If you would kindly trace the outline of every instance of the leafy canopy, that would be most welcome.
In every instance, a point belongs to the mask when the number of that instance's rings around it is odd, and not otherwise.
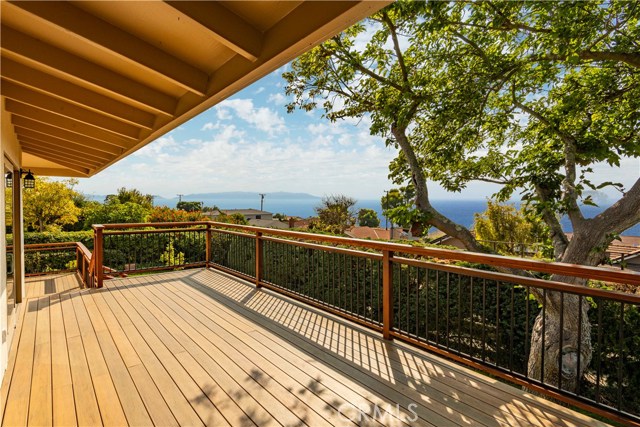
[[[81,211],[74,203],[74,198],[78,197],[78,193],[72,188],[77,184],[77,180],[52,181],[46,178],[36,177],[35,189],[25,189],[23,193],[24,202],[23,200],[24,209],[23,213],[25,225],[30,229],[41,232],[48,231],[54,232],[61,231],[63,226],[73,224],[77,222]]]
[[[556,256],[561,256],[569,243],[563,238],[556,213],[569,213],[575,230],[586,226],[578,202],[593,203],[585,191],[612,186],[628,193],[619,183],[590,178],[591,166],[602,161],[616,168],[624,156],[640,156],[640,9],[635,2],[546,2],[502,1],[478,2],[397,2],[298,58],[285,75],[288,94],[294,96],[288,110],[324,108],[324,116],[333,121],[345,118],[371,118],[370,133],[384,137],[388,145],[399,148],[398,156],[390,165],[390,178],[398,185],[412,184],[416,187],[415,206],[423,216],[417,219],[409,206],[403,213],[406,220],[423,220],[452,235],[459,234],[471,250],[478,248],[469,232],[438,213],[429,203],[427,181],[437,182],[451,192],[459,192],[474,180],[499,184],[498,201],[520,196],[543,217],[558,240]],[[633,208],[624,210],[616,226],[607,223],[605,233],[629,226],[638,220]]]
[[[358,225],[363,226],[374,227],[378,227],[380,224],[380,220],[375,210],[371,209],[367,209],[363,208],[358,211]]]

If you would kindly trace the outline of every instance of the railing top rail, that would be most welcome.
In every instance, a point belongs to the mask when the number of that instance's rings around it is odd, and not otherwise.
[[[175,228],[198,225],[239,230],[267,235],[299,239],[318,242],[360,247],[382,251],[388,251],[435,258],[472,262],[511,269],[518,269],[613,282],[640,285],[640,273],[563,263],[551,262],[464,251],[426,247],[419,247],[406,244],[324,235],[294,231],[224,223],[209,221],[200,221],[198,222],[115,224],[94,225],[93,228],[110,229],[118,229],[152,227]]]
[[[78,249],[83,255],[85,257],[88,259],[91,259],[92,255],[91,251],[81,242],[76,242],[76,245]]]
[[[491,271],[480,270],[471,268],[452,265],[435,263],[428,261],[399,257],[393,257],[392,260],[397,263],[447,272],[478,278],[519,285],[525,287],[529,287],[569,293],[586,297],[599,297],[632,304],[640,305],[640,295],[616,291],[588,287],[543,279],[535,278]]]
[[[170,228],[191,227],[201,225],[206,226],[214,223],[207,221],[194,221],[192,222],[167,222],[145,223],[130,223],[108,224],[96,224],[92,226],[95,229],[99,228],[104,230],[117,229],[144,228]]]
[[[185,232],[189,231],[206,232],[206,228],[202,228],[192,227],[186,228],[182,227],[177,229],[171,228],[161,228],[149,230],[127,230],[119,229],[107,231],[102,232],[106,236],[111,235],[119,235],[142,234],[156,234],[176,232]]]
[[[36,249],[57,248],[74,248],[77,242],[53,242],[51,243],[25,244],[23,249]],[[12,249],[14,245],[7,245],[7,249]]]

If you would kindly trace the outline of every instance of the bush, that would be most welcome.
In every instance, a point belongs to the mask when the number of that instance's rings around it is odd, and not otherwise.
[[[60,243],[65,242],[82,242],[89,250],[93,250],[93,230],[88,230],[86,231],[60,232],[28,232],[24,233],[24,244],[31,244]],[[13,240],[12,235],[7,235],[7,244],[9,245],[13,244]]]

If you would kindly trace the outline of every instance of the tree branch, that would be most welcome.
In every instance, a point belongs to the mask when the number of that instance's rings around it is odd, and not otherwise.
[[[556,213],[547,206],[551,201],[551,191],[538,184],[535,184],[535,190],[537,195],[540,200],[543,207],[541,211],[543,219],[549,228],[550,232],[550,235],[554,249],[554,258],[559,261],[563,256],[569,243],[566,235],[563,230]]]
[[[596,216],[592,219],[593,225],[599,229],[605,230],[605,234],[618,234],[635,225],[640,222],[640,178],[635,183],[623,196],[620,200]]]
[[[383,84],[394,88],[401,92],[405,92],[404,88],[396,83],[373,72],[369,69],[363,66],[362,63],[354,59],[348,51],[344,49],[344,47],[338,37],[334,37],[335,42],[343,49],[339,54],[336,50],[332,51],[330,53],[339,59],[348,63],[361,72]]]
[[[489,59],[483,50],[474,42],[467,38],[467,37],[456,31],[452,31],[452,34],[460,39],[473,48],[477,53],[483,60],[485,63],[490,64],[490,60]]]
[[[576,173],[576,151],[577,141],[574,136],[562,130],[557,126],[552,123],[540,113],[527,106],[518,100],[515,94],[515,89],[512,85],[512,94],[513,104],[518,108],[537,119],[560,137],[564,145],[565,163],[564,161],[565,173],[565,177],[562,182],[563,190],[563,200],[567,205],[567,212],[572,224],[574,230],[578,230],[583,226],[584,218],[577,202],[577,195],[575,187]]]
[[[395,26],[392,22],[387,13],[382,13],[382,19],[389,29],[392,39],[395,51],[398,58],[398,62],[400,67],[403,81],[409,90],[409,86],[408,73],[404,59],[404,56],[400,48]]]
[[[586,50],[588,51],[575,52],[580,60],[607,61],[622,62],[635,68],[640,68],[640,54],[635,52],[612,52],[596,51]],[[528,58],[528,62],[551,61],[566,61],[569,55],[551,54],[545,54],[543,55],[534,55]]]
[[[397,143],[400,147],[410,169],[416,193],[415,203],[417,208],[422,212],[428,216],[427,223],[436,227],[451,236],[459,239],[464,245],[466,249],[476,252],[485,252],[484,248],[480,245],[468,229],[452,221],[443,215],[432,206],[429,200],[426,178],[412,147],[406,135],[406,125],[400,125],[395,121],[391,127],[391,131]]]

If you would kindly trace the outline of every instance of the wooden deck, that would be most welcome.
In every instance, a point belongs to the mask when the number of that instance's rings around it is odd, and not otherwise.
[[[223,425],[244,426],[255,425],[314,426],[328,425],[543,426],[594,426],[602,423],[401,343],[387,342],[374,332],[215,271],[199,269],[111,280],[100,290],[79,290],[74,275],[60,275],[50,278],[30,279],[29,297],[22,309],[1,394],[3,424],[9,426],[36,425]]]

